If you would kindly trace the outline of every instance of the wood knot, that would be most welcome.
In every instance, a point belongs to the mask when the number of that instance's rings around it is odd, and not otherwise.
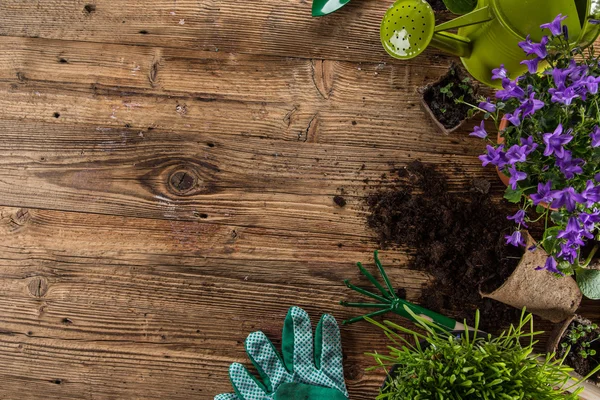
[[[43,277],[38,276],[30,280],[28,284],[28,290],[31,296],[38,298],[44,297],[46,295],[48,288],[48,284],[47,280]]]
[[[169,177],[169,187],[173,193],[180,195],[190,192],[191,190],[195,188],[198,182],[197,177],[191,172],[184,170],[179,170],[172,173]]]

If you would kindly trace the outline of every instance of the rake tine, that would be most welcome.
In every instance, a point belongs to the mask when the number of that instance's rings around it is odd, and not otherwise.
[[[388,307],[389,309],[389,304],[384,304],[364,303],[352,303],[344,301],[340,301],[340,305],[347,307],[371,308],[384,308]]]
[[[381,310],[377,311],[361,316],[356,317],[346,320],[343,321],[342,324],[347,325],[347,324],[351,324],[362,320],[366,317],[372,318],[373,317],[384,314],[391,311],[391,308]]]
[[[381,275],[393,298],[398,298],[398,296],[396,295],[392,285],[378,257],[378,252],[379,251],[375,250],[374,255],[374,259],[378,269],[379,269]]]
[[[349,280],[345,280],[344,282],[347,287],[359,293],[377,300],[383,303],[385,303],[389,302],[389,300],[385,298],[357,287],[349,283]]]
[[[383,295],[384,296],[389,299],[394,295],[390,295],[387,290],[385,290],[381,284],[374,278],[372,274],[365,269],[359,261],[357,265],[362,274],[375,286],[380,290]]]

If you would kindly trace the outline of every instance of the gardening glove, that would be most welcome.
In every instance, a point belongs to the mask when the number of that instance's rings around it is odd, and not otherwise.
[[[235,363],[230,366],[229,373],[235,394],[221,394],[216,396],[214,400],[348,400],[348,395],[343,374],[341,339],[339,328],[334,317],[327,314],[323,315],[318,323],[313,347],[312,328],[308,314],[299,307],[291,307],[285,319],[282,336],[282,357],[278,354],[273,345],[263,332],[259,331],[249,335],[245,342],[246,352],[259,374],[262,382],[249,373],[243,365]]]

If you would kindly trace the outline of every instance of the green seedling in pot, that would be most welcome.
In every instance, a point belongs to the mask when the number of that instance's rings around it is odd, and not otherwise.
[[[565,341],[560,344],[565,349],[578,343],[583,347],[579,350],[578,354],[581,358],[585,358],[596,355],[596,350],[590,348],[592,343],[598,340],[600,336],[592,338],[594,331],[598,328],[597,324],[586,325],[582,324],[577,324],[569,330],[565,337]]]
[[[396,293],[379,259],[377,250],[374,254],[375,263],[383,280],[385,287],[370,273],[359,262],[357,265],[361,273],[379,290],[379,294],[371,292],[353,285],[347,280],[344,281],[347,287],[361,294],[371,298],[377,301],[377,303],[354,303],[343,301],[339,304],[349,307],[369,308],[378,310],[368,314],[343,321],[344,324],[351,324],[365,319],[392,312],[409,319],[415,322],[414,315],[417,315],[430,321],[442,330],[450,331],[455,330],[465,330],[464,325],[452,319],[422,307],[409,302],[399,297]]]
[[[453,55],[460,57],[467,71],[477,80],[491,86],[498,86],[498,82],[492,81],[492,70],[502,64],[516,76],[528,68],[520,63],[525,59],[517,44],[523,41],[529,33],[532,41],[539,42],[543,36],[539,26],[559,14],[571,16],[568,23],[569,38],[571,45],[583,48],[591,45],[600,33],[600,26],[594,23],[600,16],[600,2],[593,0],[479,0],[474,10],[455,19],[436,26],[434,13],[430,5],[424,0],[398,0],[386,13],[381,24],[380,35],[384,49],[393,57],[406,60],[418,56],[430,45]],[[544,63],[540,63],[540,68],[545,67]],[[448,32],[457,29],[457,33]]]

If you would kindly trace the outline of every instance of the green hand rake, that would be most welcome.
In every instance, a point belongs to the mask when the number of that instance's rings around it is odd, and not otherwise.
[[[391,312],[395,313],[412,321],[415,322],[414,317],[405,308],[410,309],[413,313],[434,323],[441,329],[448,331],[464,330],[465,326],[461,323],[422,307],[409,302],[399,297],[396,293],[378,257],[378,251],[374,251],[374,257],[375,263],[383,280],[385,287],[369,272],[364,268],[360,262],[357,265],[361,273],[379,290],[380,294],[374,293],[358,287],[345,280],[344,282],[347,287],[363,295],[378,301],[378,303],[352,303],[341,300],[340,304],[347,307],[352,307],[378,309],[378,310],[370,313],[343,321],[343,324],[351,324],[362,320],[366,317],[370,318]]]

